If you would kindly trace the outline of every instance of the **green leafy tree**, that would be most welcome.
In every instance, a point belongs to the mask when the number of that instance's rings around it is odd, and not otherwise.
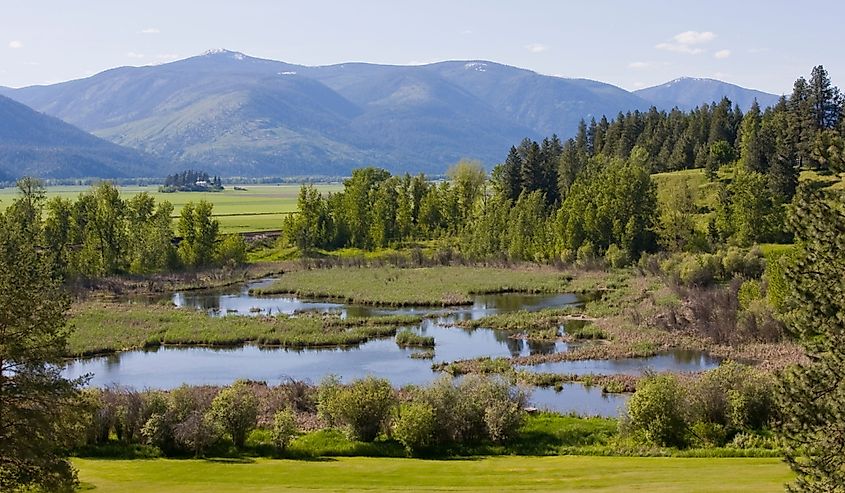
[[[204,267],[212,264],[215,259],[215,244],[218,238],[219,228],[219,222],[212,216],[213,204],[205,200],[201,200],[197,203],[189,202],[182,209],[177,227],[182,239],[178,249],[179,256],[183,264],[190,267]]]
[[[257,426],[258,410],[258,402],[254,390],[244,382],[237,382],[232,385],[221,390],[212,402],[209,415],[217,424],[229,434],[235,446],[240,449],[244,446],[247,434]]]

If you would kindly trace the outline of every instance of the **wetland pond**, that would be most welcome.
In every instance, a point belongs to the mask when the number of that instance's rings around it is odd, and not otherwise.
[[[227,385],[238,379],[250,379],[274,384],[289,378],[317,383],[325,376],[333,374],[349,381],[370,375],[388,379],[396,386],[428,383],[439,375],[430,369],[432,362],[448,362],[467,358],[524,356],[567,351],[566,343],[530,341],[512,338],[509,332],[482,328],[470,329],[455,327],[454,322],[477,319],[494,314],[522,310],[530,311],[581,304],[579,297],[572,294],[536,294],[510,293],[475,296],[471,305],[444,308],[414,307],[387,308],[302,299],[290,296],[253,296],[249,289],[265,286],[273,280],[260,280],[232,289],[177,292],[167,299],[144,299],[145,302],[171,301],[180,308],[206,311],[211,316],[238,316],[288,314],[310,311],[360,317],[411,314],[425,317],[420,324],[408,328],[419,334],[435,337],[434,359],[416,359],[409,357],[416,349],[398,347],[393,338],[372,340],[356,346],[339,348],[294,349],[247,346],[230,348],[186,347],[163,347],[74,360],[67,365],[65,373],[69,378],[92,373],[90,384],[96,386],[119,385],[138,389],[151,388],[169,389],[184,384]],[[699,371],[718,366],[718,360],[699,353],[677,351],[648,358],[609,360],[567,361],[520,367],[529,371],[584,374],[638,374],[647,369],[659,371]],[[531,399],[534,406],[560,412],[608,416],[617,416],[628,396],[623,394],[603,394],[600,388],[573,383],[564,385],[561,391],[550,388],[532,388]]]

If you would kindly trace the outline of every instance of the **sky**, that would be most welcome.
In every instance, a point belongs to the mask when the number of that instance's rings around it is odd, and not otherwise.
[[[845,3],[840,0],[799,2],[776,0],[659,0],[655,1],[565,0],[393,0],[225,1],[145,0],[0,0],[0,85],[12,87],[53,83],[84,77],[118,66],[159,64],[223,48],[259,57],[306,65],[323,65],[355,61],[394,64],[417,64],[448,60],[488,60],[530,69],[542,74],[599,80],[630,90],[656,85],[682,76],[715,78],[776,94],[789,93],[797,76],[808,76],[813,65],[824,64],[835,85],[845,83],[845,35],[839,25],[845,16]]]

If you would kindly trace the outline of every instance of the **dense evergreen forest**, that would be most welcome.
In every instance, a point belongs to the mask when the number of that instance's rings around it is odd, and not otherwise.
[[[511,148],[504,162],[494,168],[489,179],[479,163],[461,162],[450,170],[447,181],[432,183],[423,176],[392,176],[385,170],[370,168],[356,170],[341,193],[323,197],[312,187],[303,187],[299,199],[299,215],[290,217],[285,225],[286,238],[303,250],[349,247],[368,249],[399,245],[409,241],[454,238],[462,254],[473,259],[502,258],[535,261],[569,261],[605,255],[620,260],[636,258],[641,252],[659,250],[707,251],[722,243],[741,244],[790,241],[785,219],[786,209],[796,192],[802,169],[826,175],[845,170],[845,126],[843,122],[843,99],[822,66],[816,66],[808,80],[799,77],[790,96],[763,111],[756,103],[745,115],[727,99],[686,112],[678,110],[619,113],[616,119],[582,122],[576,137],[563,142],[555,135],[538,142],[526,139]],[[665,201],[658,201],[652,173],[703,167],[719,201],[709,210],[701,210],[695,190],[682,183],[671,190]],[[705,216],[706,224],[696,223]]]

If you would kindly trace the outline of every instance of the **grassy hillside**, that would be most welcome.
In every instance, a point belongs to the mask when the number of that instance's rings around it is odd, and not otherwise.
[[[674,492],[779,492],[792,475],[780,459],[720,459],[589,457],[566,456],[561,457],[504,457],[456,460],[427,460],[380,458],[343,458],[306,461],[257,459],[249,460],[74,460],[84,487],[102,493],[130,491],[157,492],[251,492],[288,491],[330,492],[351,491],[505,491],[546,492],[589,491],[595,493],[625,491]]]

